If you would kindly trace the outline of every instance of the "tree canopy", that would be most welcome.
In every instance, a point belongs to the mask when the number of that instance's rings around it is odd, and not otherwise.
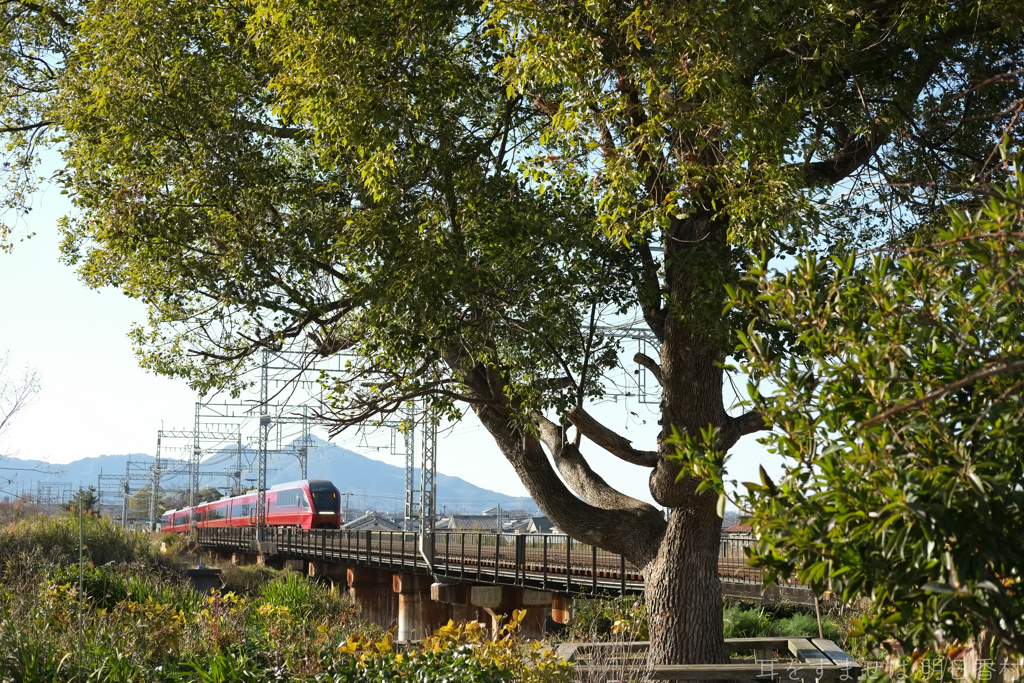
[[[70,512],[77,514],[81,512],[87,515],[100,514],[99,503],[99,498],[96,491],[96,487],[90,486],[87,488],[80,488],[63,507]]]
[[[353,356],[348,378],[326,381],[330,396],[322,414],[339,428],[386,416],[420,396],[450,418],[471,407],[543,510],[559,527],[585,542],[623,553],[645,573],[656,661],[726,662],[720,614],[718,493],[709,489],[738,438],[767,428],[761,413],[730,414],[723,393],[724,367],[744,314],[723,314],[727,285],[740,286],[753,257],[899,240],[942,219],[942,202],[969,202],[978,179],[1003,173],[989,156],[1018,109],[1021,95],[1022,19],[1014,0],[970,4],[927,1],[724,3],[495,1],[490,3],[335,0],[102,0],[88,4],[16,0],[3,6],[7,68],[0,97],[0,117],[14,157],[9,206],[21,207],[35,147],[52,143],[65,159],[59,177],[77,208],[63,223],[65,256],[92,286],[112,285],[150,304],[150,320],[132,333],[144,367],[187,380],[200,391],[239,384],[242,371],[262,349],[299,348],[313,357]],[[604,376],[619,363],[619,343],[605,328],[623,324],[643,330],[659,351],[633,360],[661,384],[661,438],[640,448],[591,417],[586,407],[606,391]],[[592,470],[579,449],[583,438],[650,472],[650,495],[673,515],[621,493]],[[800,352],[784,326],[765,334],[770,343]]]
[[[783,277],[766,270],[758,271],[760,297],[742,302],[790,329],[807,351],[799,357],[781,356],[762,344],[755,324],[745,341],[757,405],[777,428],[769,440],[788,463],[783,481],[750,484],[754,525],[763,541],[756,561],[776,576],[794,573],[821,593],[831,589],[849,602],[870,595],[871,605],[859,628],[876,640],[895,636],[909,649],[965,641],[985,629],[1009,652],[1024,653],[1024,612],[1018,549],[1024,545],[1024,465],[1019,454],[1024,430],[1024,345],[1021,232],[1024,215],[1024,173],[1017,158],[1015,181],[974,213],[952,212],[949,226],[897,250],[823,259],[807,257]]]

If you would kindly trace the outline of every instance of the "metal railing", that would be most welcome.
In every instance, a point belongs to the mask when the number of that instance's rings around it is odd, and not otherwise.
[[[644,591],[641,570],[618,554],[576,541],[563,534],[509,534],[490,532],[436,532],[432,569],[419,551],[418,535],[413,532],[330,530],[268,527],[264,529],[262,547],[257,544],[254,527],[198,529],[198,541],[205,547],[228,549],[252,553],[263,552],[288,558],[353,564],[416,572],[430,572],[435,575],[474,582],[510,585],[575,594],[635,594]],[[746,564],[745,548],[754,544],[752,537],[722,537],[718,570],[723,584],[761,584],[761,571]],[[800,588],[794,581],[789,587]]]

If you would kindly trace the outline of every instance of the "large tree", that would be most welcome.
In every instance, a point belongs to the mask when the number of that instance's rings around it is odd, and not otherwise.
[[[646,577],[654,659],[664,662],[725,662],[717,570],[720,522],[716,486],[728,451],[742,436],[766,428],[758,412],[730,415],[723,398],[724,366],[738,320],[723,313],[726,285],[738,282],[752,253],[897,238],[934,218],[938,200],[960,201],[971,176],[980,173],[1021,92],[1022,34],[1017,2],[779,2],[491,2],[251,0],[242,4],[201,0],[62,2],[15,0],[2,6],[7,53],[2,117],[19,161],[43,141],[57,145],[66,164],[60,175],[78,210],[65,221],[65,253],[90,285],[114,285],[150,304],[150,323],[133,332],[142,364],[206,390],[232,384],[261,349],[292,346],[323,357],[345,352],[361,359],[344,381],[334,382],[324,411],[339,428],[389,414],[418,396],[452,418],[467,406],[475,412],[544,512],[571,536],[626,556]],[[601,325],[633,319],[657,339],[660,357],[634,357],[661,385],[661,438],[638,448],[587,414],[620,350]],[[650,472],[650,492],[672,515],[617,491],[592,470],[579,450],[583,438]],[[18,208],[23,184],[15,183],[11,206]]]

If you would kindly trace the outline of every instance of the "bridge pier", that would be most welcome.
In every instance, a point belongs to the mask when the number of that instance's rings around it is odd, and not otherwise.
[[[478,622],[488,629],[492,628],[492,618],[484,608],[471,605],[451,604],[452,615],[451,618],[456,622]]]
[[[551,607],[552,615],[552,620],[556,623],[564,625],[568,623],[571,617],[573,602],[572,596],[562,593],[557,593],[553,595]]]
[[[552,604],[553,594],[546,591],[540,591],[511,586],[488,585],[484,586],[472,586],[465,584],[432,584],[431,589],[431,596],[434,601],[473,607],[484,610],[490,617],[490,628],[492,635],[497,635],[503,626],[508,623],[514,610],[527,610],[521,625],[520,635],[524,638],[535,639],[543,639],[546,610]]]
[[[404,643],[424,638],[432,634],[453,617],[451,605],[431,600],[431,576],[402,573],[395,573],[392,578],[393,591],[398,595],[398,627],[397,642]]]
[[[284,569],[304,573],[308,573],[308,562],[300,559],[289,559],[284,561]]]
[[[333,587],[340,583],[344,584],[347,590],[348,584],[347,571],[348,567],[345,565],[331,562],[311,560],[308,564],[308,574],[311,579],[324,580],[329,581]]]
[[[236,566],[248,566],[257,564],[258,560],[258,556],[254,553],[236,552],[232,554],[231,563]]]
[[[347,580],[351,596],[356,604],[362,611],[364,619],[385,628],[390,628],[395,621],[398,610],[398,596],[394,591],[392,584],[392,572],[368,567],[348,567],[347,572]]]

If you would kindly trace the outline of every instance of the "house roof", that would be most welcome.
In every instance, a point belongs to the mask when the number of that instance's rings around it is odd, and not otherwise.
[[[551,521],[545,516],[529,517],[529,527],[532,533],[552,533],[553,525]]]
[[[451,515],[440,522],[434,527],[452,530],[483,531],[498,531],[496,516],[476,515]]]
[[[388,530],[393,530],[397,531],[401,528],[391,520],[376,512],[370,512],[360,517],[345,524],[340,528],[357,530],[369,527],[383,527]]]

